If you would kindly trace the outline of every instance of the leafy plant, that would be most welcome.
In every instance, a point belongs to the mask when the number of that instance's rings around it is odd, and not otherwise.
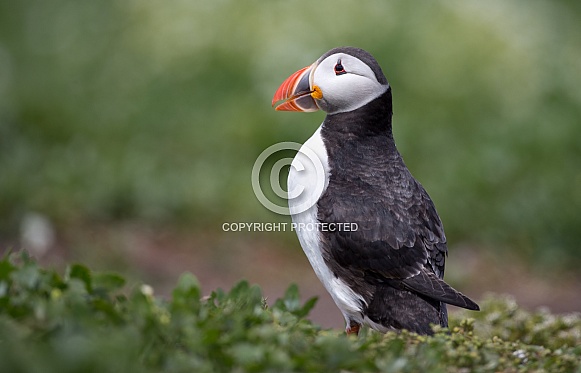
[[[348,337],[341,331],[322,329],[305,318],[315,304],[315,298],[301,304],[297,285],[291,285],[283,297],[269,306],[263,297],[260,288],[241,281],[229,291],[217,290],[207,297],[202,297],[197,279],[191,274],[183,274],[168,300],[156,297],[149,285],[136,285],[128,289],[123,278],[113,273],[96,273],[81,264],[72,264],[63,276],[41,267],[24,252],[3,258],[0,264],[0,371],[13,372],[193,372],[336,372],[340,371],[375,372],[486,372],[491,371],[528,372],[532,371],[581,372],[581,318],[577,315],[557,316],[544,311],[529,313],[521,309],[510,299],[491,296],[482,303],[482,311],[471,320],[458,313],[453,317],[450,330],[438,329],[433,337],[420,336],[407,332],[380,334],[365,329],[358,338]]]

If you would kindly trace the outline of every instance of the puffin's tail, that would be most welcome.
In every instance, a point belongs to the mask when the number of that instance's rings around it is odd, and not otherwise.
[[[403,286],[408,290],[413,291],[439,301],[456,306],[471,310],[480,310],[479,306],[473,301],[453,288],[433,273],[422,270],[418,275],[406,279],[402,281]]]

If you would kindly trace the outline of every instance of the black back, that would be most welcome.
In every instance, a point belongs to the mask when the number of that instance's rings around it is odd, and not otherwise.
[[[323,255],[331,270],[355,291],[363,296],[368,306],[365,312],[372,320],[399,328],[404,327],[416,332],[429,333],[429,322],[447,326],[446,306],[428,296],[415,294],[406,289],[402,281],[417,275],[422,271],[431,272],[439,278],[443,277],[447,247],[443,227],[432,202],[425,190],[413,177],[405,165],[395,145],[391,128],[392,108],[391,87],[384,94],[359,109],[350,112],[327,115],[321,133],[328,155],[330,174],[328,187],[317,203],[319,221],[327,223],[357,223],[357,231],[321,231]]]

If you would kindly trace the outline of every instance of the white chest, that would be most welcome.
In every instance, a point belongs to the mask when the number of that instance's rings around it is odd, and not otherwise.
[[[332,274],[322,256],[320,236],[317,215],[317,202],[328,186],[330,171],[327,152],[321,136],[321,126],[312,137],[305,142],[295,157],[291,165],[288,179],[289,205],[293,223],[300,243],[306,255],[316,274],[346,318],[356,319],[360,318],[360,303],[361,297],[356,294],[340,279]]]

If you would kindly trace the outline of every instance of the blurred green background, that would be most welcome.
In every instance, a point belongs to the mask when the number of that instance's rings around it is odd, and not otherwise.
[[[232,0],[162,1],[0,1],[0,249],[27,247],[52,264],[81,259],[98,268],[122,270],[155,284],[177,277],[182,270],[194,271],[208,290],[248,276],[261,284],[282,282],[272,292],[287,288],[288,282],[304,280],[308,292],[319,293],[293,232],[222,232],[223,222],[289,222],[290,218],[270,213],[255,199],[249,177],[255,158],[268,146],[283,141],[305,142],[323,120],[324,114],[276,113],[269,105],[274,91],[285,78],[335,46],[352,45],[367,49],[378,59],[394,91],[394,136],[408,166],[432,196],[446,229],[451,252],[447,278],[477,292],[500,289],[534,298],[560,309],[581,308],[570,295],[576,293],[581,262],[581,4],[575,1],[445,1],[434,3],[415,1],[236,1]],[[571,288],[560,299],[543,296]]]

